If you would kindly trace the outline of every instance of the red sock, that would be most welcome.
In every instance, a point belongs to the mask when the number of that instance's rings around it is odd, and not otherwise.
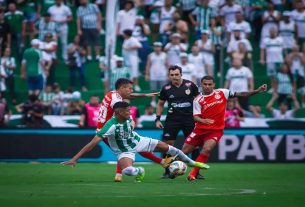
[[[201,153],[200,153],[196,160],[196,162],[198,162],[207,163],[209,158],[209,155]],[[198,175],[200,168],[196,167],[195,166],[189,174],[194,176],[196,177]]]
[[[160,157],[158,157],[151,152],[140,152],[139,154],[145,158],[149,159],[156,163],[160,164],[162,160]]]
[[[122,174],[122,170],[119,164],[120,163],[117,163],[116,170],[116,174]]]

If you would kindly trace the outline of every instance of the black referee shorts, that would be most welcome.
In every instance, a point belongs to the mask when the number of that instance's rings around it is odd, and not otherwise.
[[[194,128],[194,122],[193,124],[187,123],[183,123],[169,122],[165,122],[165,123],[163,131],[163,135],[162,137],[164,141],[169,140],[176,140],[178,134],[181,129],[183,133],[185,137],[185,138],[191,133]]]

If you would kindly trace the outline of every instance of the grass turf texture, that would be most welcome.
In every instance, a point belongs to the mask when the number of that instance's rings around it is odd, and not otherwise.
[[[105,164],[80,164],[75,168],[53,164],[42,164],[0,163],[0,203],[1,207],[28,206],[50,207],[73,206],[119,206],[123,207],[130,206],[156,207],[185,206],[211,206],[215,207],[232,206],[236,207],[241,206],[277,207],[292,206],[296,207],[305,205],[305,164],[211,164],[211,169],[205,172],[207,181],[186,182],[186,174],[173,180],[161,180],[162,168],[157,165],[143,165],[146,171],[145,183],[134,183],[132,177],[125,176],[123,183],[113,183],[115,165]]]

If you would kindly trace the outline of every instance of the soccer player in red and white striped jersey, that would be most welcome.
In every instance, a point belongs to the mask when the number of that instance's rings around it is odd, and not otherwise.
[[[224,129],[225,125],[224,119],[226,106],[228,98],[239,97],[246,97],[250,96],[266,91],[267,87],[265,84],[261,86],[257,89],[252,91],[246,92],[233,92],[226,89],[214,89],[215,85],[214,77],[209,76],[205,76],[201,79],[202,89],[203,93],[199,95],[194,99],[193,106],[193,116],[196,123],[194,129],[190,135],[186,139],[182,151],[186,154],[191,152],[197,147],[202,145],[202,149],[196,161],[199,162],[207,163],[211,152],[220,140],[223,134]],[[195,167],[188,175],[188,180],[195,180],[198,173],[200,169]]]

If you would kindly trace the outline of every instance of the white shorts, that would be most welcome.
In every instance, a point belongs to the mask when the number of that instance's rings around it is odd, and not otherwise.
[[[119,160],[122,158],[129,158],[135,161],[135,154],[138,152],[153,152],[155,149],[159,141],[158,140],[146,137],[140,137],[141,139],[139,143],[137,145],[132,151],[126,152],[117,153],[117,159]]]

